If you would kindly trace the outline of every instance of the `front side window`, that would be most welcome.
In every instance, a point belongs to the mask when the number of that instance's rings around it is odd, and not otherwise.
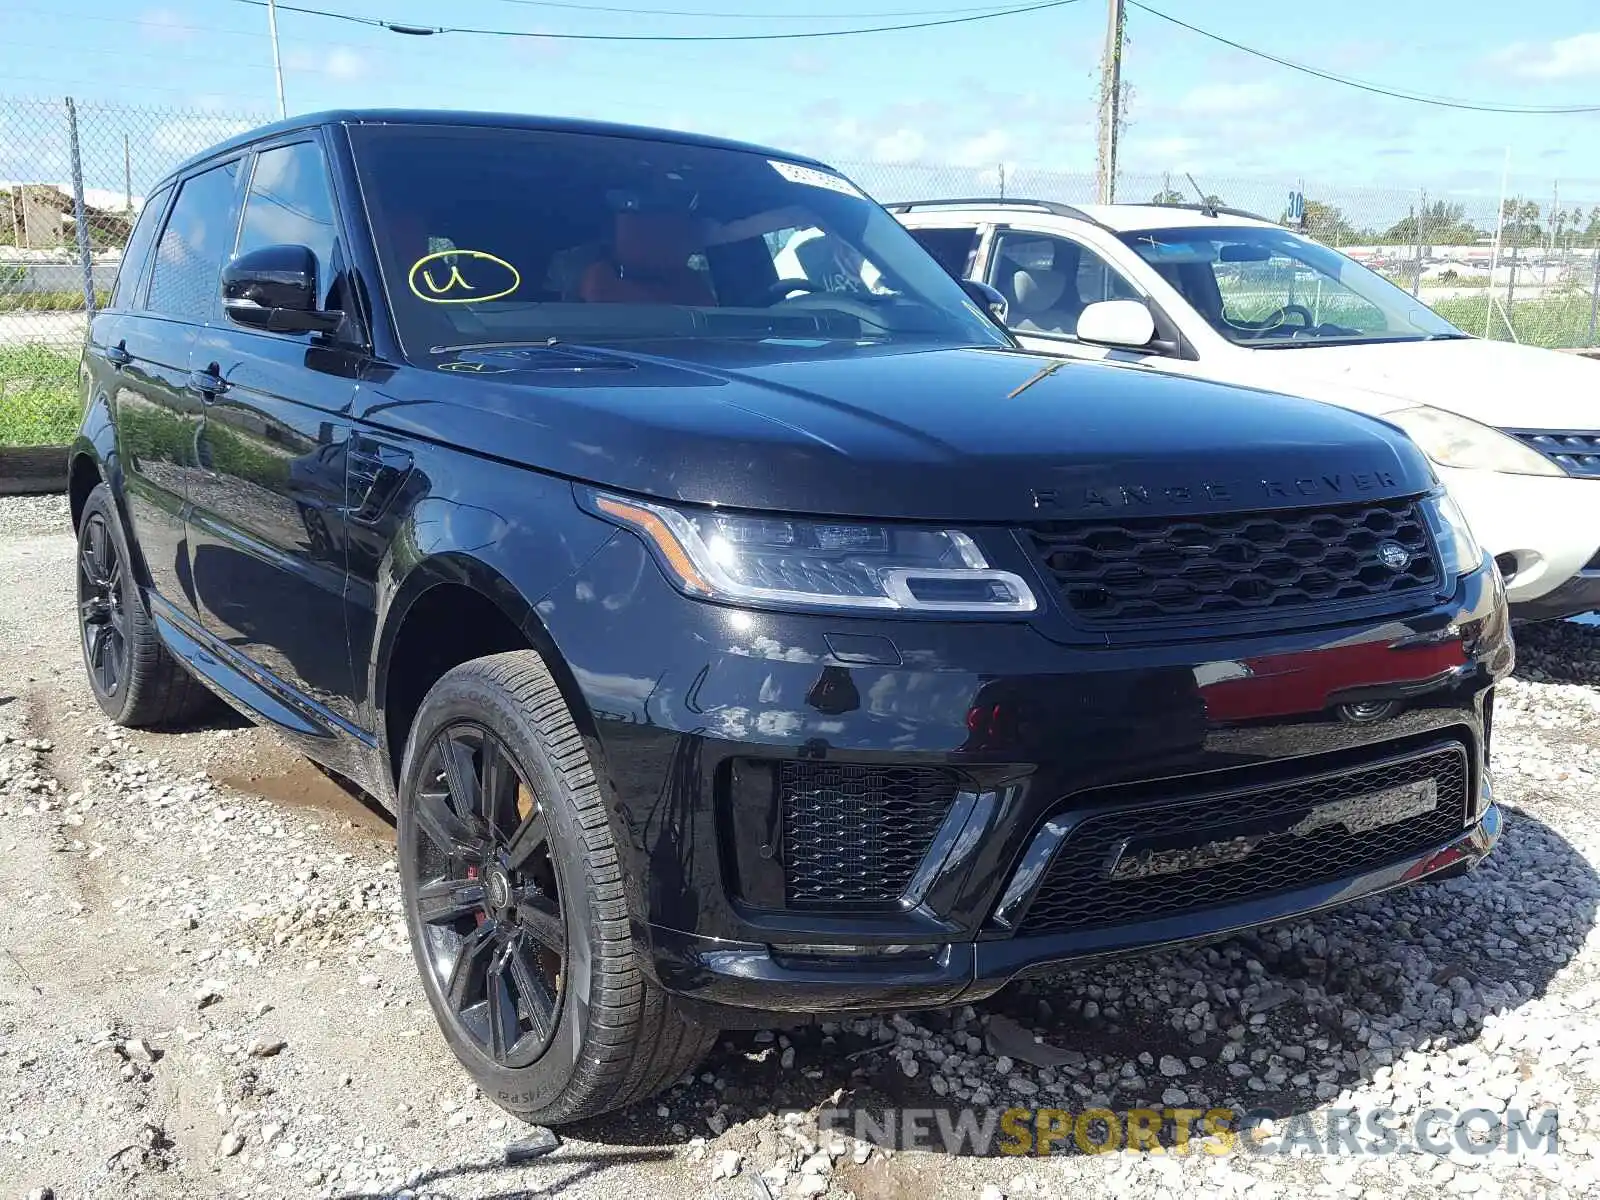
[[[646,338],[781,338],[959,345],[1002,345],[1003,337],[899,224],[840,175],[753,152],[614,136],[473,127],[371,125],[351,128],[357,170],[390,304],[407,353],[414,358],[464,345],[559,340],[598,342]]]
[[[110,308],[115,309],[126,309],[134,306],[137,287],[143,276],[153,242],[170,194],[170,187],[164,187],[146,199],[123,254],[113,290]]]
[[[1088,305],[1109,299],[1143,299],[1127,279],[1094,250],[1071,239],[1018,230],[1006,230],[997,235],[990,281],[1007,299],[1007,324],[1017,332],[1076,336],[1078,317]]]
[[[1298,347],[1345,342],[1407,341],[1466,336],[1415,298],[1344,255],[1282,229],[1260,227],[1216,228],[1208,226],[1123,234],[1123,240],[1171,284],[1221,335],[1236,343],[1266,348]]]
[[[971,268],[978,241],[978,231],[975,227],[953,228],[923,228],[911,229],[912,236],[945,270],[958,279],[965,278]]]
[[[283,244],[307,246],[316,256],[320,307],[325,307],[337,273],[335,249],[337,238],[334,204],[322,154],[316,141],[305,141],[272,148],[257,154],[245,203],[235,252],[236,256],[266,246]]]
[[[147,305],[156,313],[198,323],[211,317],[220,286],[220,269],[232,244],[232,214],[238,164],[235,160],[189,178],[181,186],[171,214],[157,246]]]

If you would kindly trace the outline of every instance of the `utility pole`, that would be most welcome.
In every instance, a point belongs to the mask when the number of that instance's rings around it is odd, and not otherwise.
[[[279,43],[277,28],[275,0],[267,0],[266,4],[275,76],[278,116],[280,120],[286,117],[286,109]]]
[[[1118,146],[1121,118],[1121,65],[1124,36],[1124,0],[1108,0],[1108,13],[1104,56],[1102,64],[1099,149],[1097,168],[1097,202],[1108,204],[1115,201]]]

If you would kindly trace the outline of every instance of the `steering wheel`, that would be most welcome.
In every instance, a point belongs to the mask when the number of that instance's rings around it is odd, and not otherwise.
[[[823,283],[804,280],[780,280],[769,289],[769,293],[782,288],[805,291],[802,296],[775,296],[772,305],[783,303],[794,309],[822,309],[841,312],[877,329],[891,328],[885,321],[884,305],[865,298],[863,294],[829,291]]]
[[[825,286],[822,282],[801,278],[780,279],[771,284],[765,291],[770,303],[776,303],[785,299],[795,292],[817,293],[826,290]]]
[[[1313,327],[1315,319],[1310,310],[1299,304],[1292,303],[1277,308],[1262,321],[1260,327],[1264,330],[1274,329],[1282,325],[1289,314],[1293,314],[1300,318],[1302,328],[1309,329]]]

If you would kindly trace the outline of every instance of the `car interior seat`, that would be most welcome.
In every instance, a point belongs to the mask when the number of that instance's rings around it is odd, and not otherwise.
[[[1075,335],[1078,318],[1084,306],[1077,287],[1077,255],[1064,245],[1056,245],[1051,265],[1026,268],[1002,257],[999,278],[1008,301],[1011,327],[1020,330]]]
[[[595,262],[585,270],[578,291],[583,301],[691,305],[713,305],[717,302],[703,276],[689,265],[688,259],[698,250],[694,221],[683,213],[617,212],[609,257]]]

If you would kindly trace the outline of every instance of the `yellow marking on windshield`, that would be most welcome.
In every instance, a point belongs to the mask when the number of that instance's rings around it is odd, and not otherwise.
[[[509,295],[517,290],[521,282],[520,273],[512,264],[492,254],[475,250],[449,249],[428,254],[415,261],[408,274],[408,285],[413,294],[425,302],[439,304],[457,304],[489,301]],[[509,284],[495,291],[478,294],[483,281],[473,285],[463,273],[461,260],[468,260],[469,270],[472,262],[487,262],[504,269],[509,279]],[[472,293],[467,295],[457,295],[461,292]]]

